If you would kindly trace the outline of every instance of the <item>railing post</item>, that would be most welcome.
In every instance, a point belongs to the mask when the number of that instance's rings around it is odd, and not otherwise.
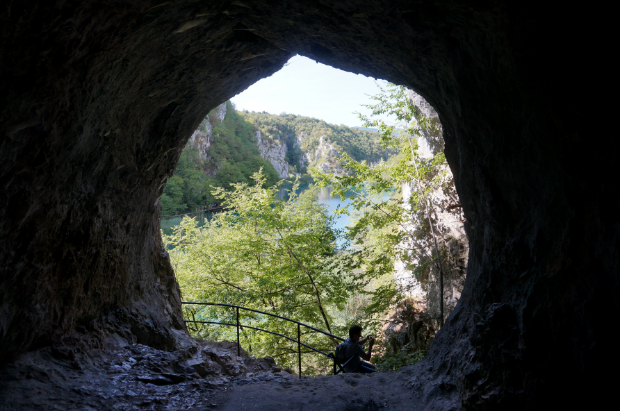
[[[300,329],[300,324],[298,323],[298,356],[299,376],[300,380],[301,378],[302,373],[301,362],[301,344],[300,340],[301,336]]]
[[[240,356],[240,342],[239,329],[240,325],[239,318],[239,307],[237,307],[236,310],[236,314],[237,332],[237,348],[238,356]]]
[[[236,323],[205,321],[200,321],[195,319],[195,313],[189,310],[190,315],[192,315],[193,320],[182,319],[187,323],[215,324],[229,326],[236,326],[237,330],[237,355],[240,356],[240,331],[241,327],[240,320],[240,309],[248,310],[254,312],[278,318],[292,322],[297,323],[298,327],[297,333],[298,357],[299,378],[302,379],[301,348],[301,325],[310,329],[324,334],[337,339],[345,341],[341,338],[321,330],[288,318],[261,311],[229,304],[190,302],[180,302],[184,305],[191,304],[210,306],[222,306],[236,309]],[[295,342],[294,338],[271,331],[253,327],[252,328],[253,320],[250,316],[250,325],[245,325],[251,329],[276,335],[290,341]],[[340,366],[332,354],[327,354],[308,345],[303,344],[308,348],[320,354],[334,359],[334,371],[337,372]]]

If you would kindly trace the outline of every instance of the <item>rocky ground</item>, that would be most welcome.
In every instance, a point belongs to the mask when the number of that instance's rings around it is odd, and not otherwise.
[[[235,343],[223,342],[219,343],[198,343],[187,352],[166,352],[139,344],[133,344],[86,350],[79,347],[47,347],[23,355],[0,372],[0,410],[260,410],[373,410],[378,409],[401,410],[421,409],[419,384],[412,368],[396,373],[377,373],[370,376],[355,374],[300,379],[296,375],[280,369],[271,358],[255,359],[243,352],[237,356]]]
[[[417,379],[411,375],[412,369],[397,373],[376,373],[371,375],[353,374],[340,374],[336,376],[309,377],[301,379],[293,378],[246,384],[234,383],[222,398],[223,404],[220,408],[226,411],[249,410],[265,411],[276,410],[317,411],[360,411],[383,410],[422,410],[422,393],[417,388]]]

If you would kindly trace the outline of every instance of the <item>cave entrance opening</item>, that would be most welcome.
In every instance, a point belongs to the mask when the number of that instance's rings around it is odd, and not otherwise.
[[[256,83],[209,112],[191,136],[161,197],[162,229],[183,294],[206,302],[204,294],[197,293],[196,283],[202,281],[218,289],[208,294],[218,302],[219,295],[226,295],[226,303],[247,304],[247,297],[241,294],[230,297],[230,287],[240,289],[249,286],[244,281],[219,279],[214,283],[215,264],[207,263],[202,268],[191,260],[205,261],[204,254],[183,253],[187,238],[180,244],[182,218],[193,218],[197,221],[193,229],[203,230],[204,238],[218,235],[211,225],[214,215],[209,210],[222,211],[221,198],[209,196],[214,187],[229,188],[231,184],[252,183],[251,175],[262,168],[267,176],[266,187],[283,178],[290,182],[280,186],[275,200],[281,200],[296,178],[302,181],[301,190],[309,189],[311,183],[320,181],[316,171],[342,176],[352,173],[345,165],[344,153],[356,162],[363,162],[385,174],[403,164],[406,154],[416,161],[407,174],[393,179],[393,186],[374,196],[374,205],[384,215],[402,213],[380,229],[402,238],[393,244],[392,268],[364,288],[377,297],[364,298],[355,293],[349,296],[345,309],[337,309],[333,301],[324,296],[322,304],[326,306],[322,322],[314,326],[337,326],[343,332],[358,319],[353,313],[367,309],[379,295],[383,283],[392,282],[399,296],[391,299],[369,324],[372,331],[381,334],[382,358],[405,357],[403,364],[419,359],[429,348],[435,334],[456,305],[464,285],[467,264],[468,242],[463,226],[464,219],[451,172],[443,157],[444,141],[438,114],[426,100],[414,91],[382,81],[340,70],[301,56],[294,56],[275,74]],[[344,200],[335,194],[330,184],[318,192],[318,203],[329,208],[330,212],[349,206],[355,196],[365,196],[373,187],[359,193],[352,187],[346,190]],[[195,336],[212,339],[235,339],[229,330],[202,327],[189,329]],[[244,343],[257,355],[282,355],[269,351],[281,343],[256,343],[256,335],[245,336]],[[356,211],[338,215],[332,223],[335,230],[355,229]],[[185,318],[224,321],[209,310],[185,308]],[[361,249],[362,238],[342,234],[336,241],[338,247],[357,242],[348,252]],[[379,141],[386,127],[393,127],[393,138],[403,140],[396,146],[380,146]],[[288,309],[275,299],[264,307],[256,300],[257,308],[275,310]],[[270,269],[258,260],[254,271]],[[373,234],[362,239],[368,243],[379,234]],[[223,256],[221,250],[211,247],[211,253]],[[377,176],[365,183],[377,185]],[[282,315],[295,316],[295,310]],[[242,248],[238,241],[232,248]],[[357,275],[363,276],[364,270],[358,270]],[[263,289],[270,296],[274,291]]]

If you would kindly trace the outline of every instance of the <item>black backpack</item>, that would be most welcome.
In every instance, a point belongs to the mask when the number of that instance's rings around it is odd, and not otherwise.
[[[335,356],[337,360],[341,363],[345,362],[348,358],[346,357],[345,350],[346,352],[345,342],[343,342],[338,345],[335,349]]]

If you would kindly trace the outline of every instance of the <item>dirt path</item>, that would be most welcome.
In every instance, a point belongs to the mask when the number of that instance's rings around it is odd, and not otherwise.
[[[215,410],[238,411],[244,410],[287,411],[421,410],[421,385],[419,381],[419,369],[410,366],[397,373],[383,372],[370,375],[350,374],[299,379],[297,375],[284,372],[270,360],[236,356],[236,350],[230,350],[231,343],[214,343],[203,347],[189,359],[180,353],[162,351],[138,344],[121,348],[85,351],[49,347],[22,355],[17,361],[0,370],[0,411],[51,410],[75,410],[198,411]],[[203,377],[197,371],[211,373]]]
[[[411,411],[422,410],[421,394],[411,387],[410,378],[406,371],[397,373],[376,373],[371,375],[351,374],[298,379],[297,377],[252,384],[232,386],[221,399],[224,403],[213,408],[228,411],[252,410],[261,411],[283,410],[300,411],[333,411],[407,410]]]

